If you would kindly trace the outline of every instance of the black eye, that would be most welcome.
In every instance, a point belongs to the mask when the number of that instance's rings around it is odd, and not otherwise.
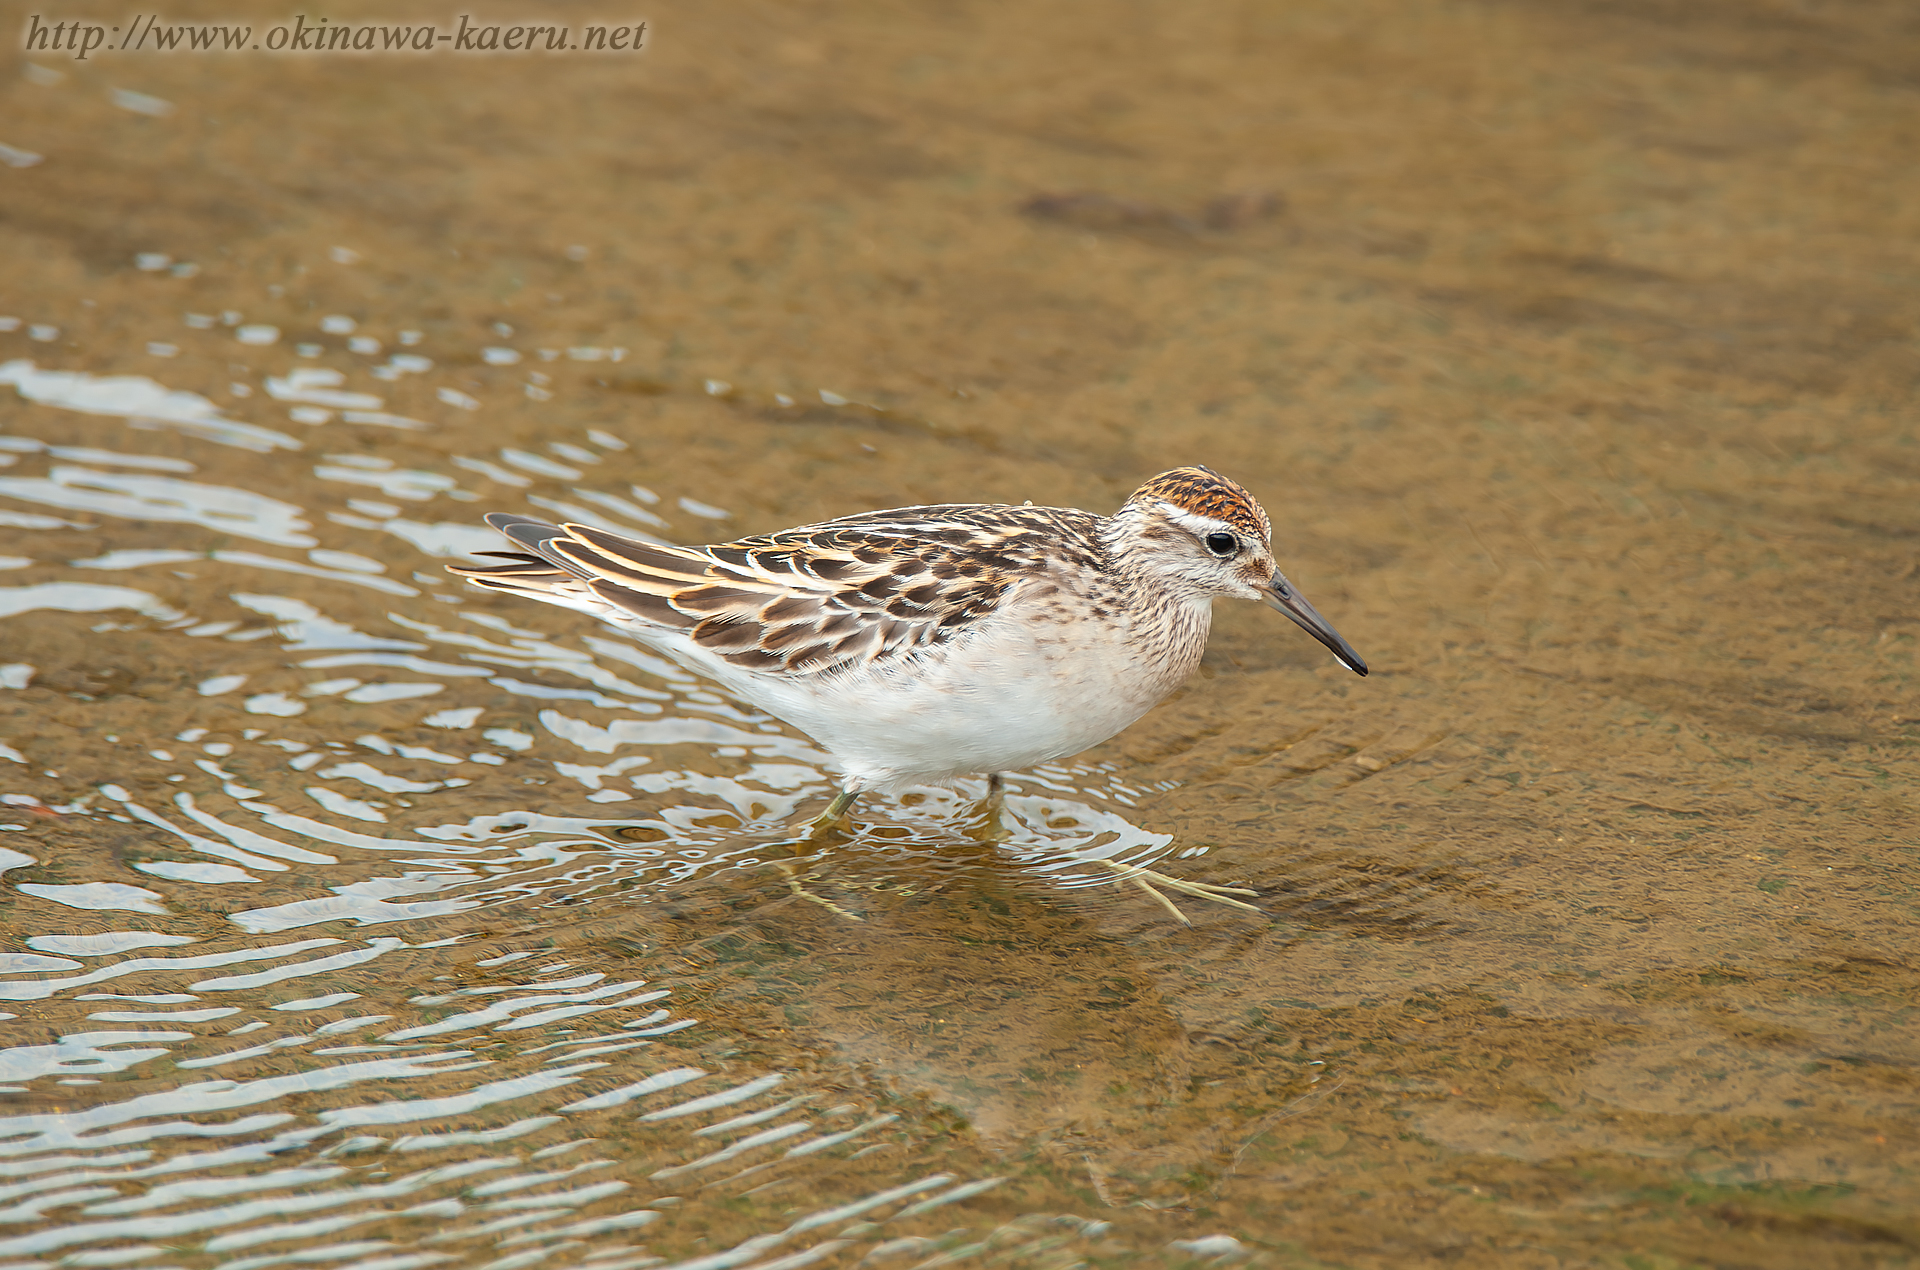
[[[1239,548],[1239,542],[1233,534],[1225,532],[1215,532],[1207,535],[1204,540],[1204,544],[1211,553],[1222,558],[1232,557]]]

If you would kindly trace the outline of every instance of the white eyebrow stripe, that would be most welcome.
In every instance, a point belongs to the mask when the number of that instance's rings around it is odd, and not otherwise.
[[[1176,525],[1189,531],[1197,537],[1204,537],[1207,533],[1223,531],[1232,533],[1238,541],[1246,536],[1244,531],[1229,523],[1214,517],[1190,511],[1170,502],[1162,500],[1160,505],[1169,520]]]

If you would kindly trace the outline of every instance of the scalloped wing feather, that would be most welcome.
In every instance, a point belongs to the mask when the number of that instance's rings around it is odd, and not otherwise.
[[[787,674],[817,674],[848,666],[880,662],[946,642],[995,611],[1011,587],[1037,563],[1060,559],[1064,540],[1079,565],[1100,569],[1105,563],[1096,533],[1100,518],[1070,509],[965,505],[876,512],[700,549],[649,543],[583,525],[539,526],[514,518],[515,540],[536,547],[537,555],[492,551],[506,563],[449,570],[483,586],[576,606],[585,593],[641,623],[684,633],[695,645],[744,669]]]

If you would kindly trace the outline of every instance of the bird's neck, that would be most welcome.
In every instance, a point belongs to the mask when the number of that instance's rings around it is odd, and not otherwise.
[[[1155,559],[1155,526],[1135,505],[1128,505],[1107,522],[1100,533],[1110,569],[1128,597],[1134,644],[1164,668],[1174,684],[1183,680],[1202,657],[1210,629],[1213,596],[1157,566]]]

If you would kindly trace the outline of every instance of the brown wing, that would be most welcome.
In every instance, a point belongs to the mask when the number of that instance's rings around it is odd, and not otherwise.
[[[914,508],[868,514],[710,547],[683,547],[645,542],[575,523],[559,526],[494,513],[487,520],[534,554],[496,552],[503,565],[449,568],[483,586],[531,594],[578,588],[648,624],[684,631],[696,644],[746,669],[813,673],[878,660],[944,642],[994,611],[1015,581],[1029,573],[1038,553],[1066,554],[1098,560],[1094,516],[1060,509],[963,506]]]

